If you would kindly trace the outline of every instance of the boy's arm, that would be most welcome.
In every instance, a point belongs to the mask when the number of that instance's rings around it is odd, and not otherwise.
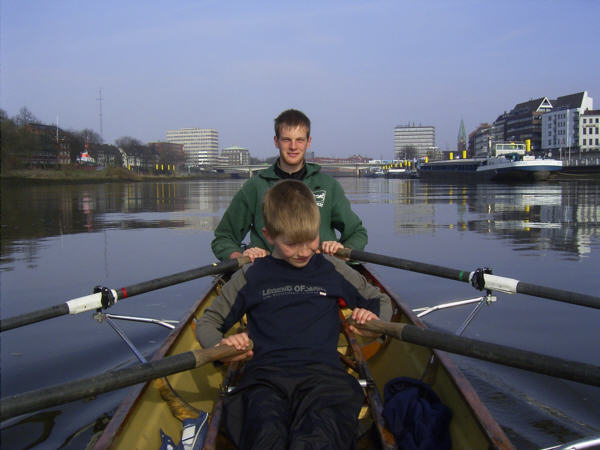
[[[197,321],[196,328],[196,337],[204,349],[205,348],[211,347],[221,342],[225,333],[238,321],[240,320],[244,313],[244,299],[240,292],[241,288],[246,284],[245,271],[248,265],[234,273],[231,278],[223,287],[220,295],[215,298],[211,304]]]
[[[392,314],[392,302],[389,296],[381,291],[378,287],[369,283],[366,278],[357,271],[349,266],[343,261],[336,257],[326,256],[334,265],[336,269],[358,292],[363,299],[373,300],[377,300],[379,311],[372,311],[382,320],[387,321],[391,320]],[[359,305],[351,305],[354,310],[354,307],[363,307],[365,310],[367,305]]]

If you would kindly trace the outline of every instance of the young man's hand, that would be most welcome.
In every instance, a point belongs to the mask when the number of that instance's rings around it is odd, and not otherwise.
[[[256,258],[266,257],[269,253],[264,249],[257,247],[253,247],[248,249],[247,249],[242,253],[236,251],[230,254],[229,259],[236,259],[245,256],[249,257],[252,263]]]
[[[242,350],[246,349],[250,347],[251,342],[246,332],[243,332],[223,338],[218,345],[227,345],[233,347],[238,350]],[[222,359],[222,362],[228,362],[239,361],[252,358],[253,356],[253,352],[251,349],[245,353],[229,358]]]
[[[257,258],[260,258],[265,257],[269,254],[267,250],[257,247],[247,248],[243,253],[243,255],[249,257],[252,262]]]
[[[380,318],[377,315],[370,311],[366,309],[360,308],[356,308],[352,311],[351,318],[358,324],[363,324],[371,320]],[[381,333],[372,332],[365,330],[360,329],[351,325],[350,327],[351,331],[359,335],[367,337],[378,337]]]
[[[333,255],[340,249],[344,248],[343,244],[339,242],[335,241],[323,241],[321,244],[321,251],[326,254]]]

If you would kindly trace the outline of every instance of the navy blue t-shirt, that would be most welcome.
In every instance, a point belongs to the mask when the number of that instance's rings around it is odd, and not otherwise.
[[[379,297],[367,299],[321,254],[315,254],[304,268],[297,268],[282,260],[271,257],[257,259],[246,272],[246,283],[239,291],[232,307],[223,324],[223,331],[230,329],[246,313],[248,318],[248,333],[254,344],[254,357],[246,365],[293,365],[315,363],[339,365],[337,346],[340,329],[338,299],[342,298],[349,308],[362,307],[379,315]]]

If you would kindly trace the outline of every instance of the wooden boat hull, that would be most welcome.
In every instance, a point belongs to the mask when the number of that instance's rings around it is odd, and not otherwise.
[[[383,345],[368,361],[369,369],[383,398],[383,387],[388,380],[400,376],[421,378],[429,364],[433,353],[435,362],[427,371],[426,379],[453,413],[450,429],[453,449],[512,449],[512,445],[481,401],[469,382],[444,353],[419,346],[398,341],[394,339]],[[120,449],[137,449],[160,448],[159,428],[177,441],[181,435],[181,422],[172,415],[167,403],[162,399],[155,381],[133,388],[127,397],[119,407],[93,448],[97,450],[109,448]],[[198,409],[211,412],[218,398],[226,369],[209,364],[193,370],[172,375],[167,378],[181,398]],[[195,338],[195,322],[216,295],[223,281],[218,279],[211,287],[206,295],[194,305],[186,319],[175,328],[153,358],[157,359],[200,347]],[[424,326],[408,308],[402,304],[394,293],[387,289],[363,266],[357,266],[363,275],[390,295],[398,308],[394,320]],[[359,442],[359,448],[381,448],[375,434],[367,433]]]

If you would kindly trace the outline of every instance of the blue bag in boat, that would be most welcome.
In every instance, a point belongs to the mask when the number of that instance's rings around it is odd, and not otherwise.
[[[197,419],[184,419],[183,424],[182,436],[179,444],[175,445],[171,437],[167,435],[160,429],[161,442],[161,446],[159,450],[201,450],[208,430],[208,413],[201,410]]]
[[[451,441],[449,431],[449,426],[452,413],[450,409],[442,403],[436,393],[426,384],[418,380],[406,377],[399,377],[391,380],[384,386],[384,405],[382,414],[386,422],[387,426],[394,436],[399,448],[410,450],[451,450]]]

